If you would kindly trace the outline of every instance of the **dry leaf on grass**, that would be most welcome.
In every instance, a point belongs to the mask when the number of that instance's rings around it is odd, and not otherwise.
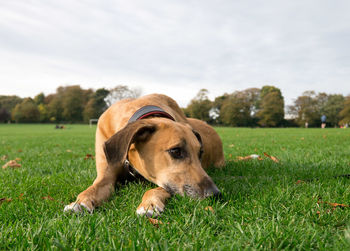
[[[42,197],[43,200],[49,200],[54,201],[54,198],[53,198],[49,195],[47,196]]]
[[[322,201],[318,200],[317,203],[319,204],[323,204],[321,203],[326,204],[332,206],[333,208],[334,209],[338,207],[342,208],[349,207],[350,207],[350,205],[343,204],[339,203],[335,203],[324,201]]]
[[[229,147],[232,148],[234,147],[234,144],[230,144]]]
[[[10,198],[0,198],[0,204],[4,203],[5,202],[10,202],[13,200]]]
[[[22,149],[18,149],[19,154],[20,152],[24,152],[23,151]]]
[[[250,154],[252,155],[244,156],[237,156],[237,160],[246,160],[255,159],[262,160],[262,159],[259,155],[255,154]]]
[[[66,152],[72,152],[72,150],[68,149],[67,148]]]
[[[85,155],[84,160],[92,159],[92,161],[95,157],[91,154],[86,154],[86,157]]]
[[[18,198],[20,199],[18,200],[23,200],[24,193],[21,193]]]
[[[277,163],[279,163],[279,160],[275,157],[270,155],[265,152],[264,151],[264,155],[272,160]]]
[[[158,228],[160,224],[163,224],[163,222],[159,220],[151,218],[148,218],[149,222],[154,226]]]
[[[297,180],[295,184],[304,184],[306,182],[302,180]]]
[[[212,211],[210,212],[215,213],[214,209],[210,206],[207,206],[207,208],[206,206],[204,210],[208,211]]]
[[[1,158],[2,161],[6,160],[8,157],[7,155],[3,155]]]
[[[17,161],[15,160],[11,160],[4,165],[1,167],[4,169],[9,168],[7,167],[16,168],[21,167],[21,164],[17,163]]]

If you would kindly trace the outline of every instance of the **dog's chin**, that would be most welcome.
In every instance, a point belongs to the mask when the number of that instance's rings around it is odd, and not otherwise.
[[[166,191],[172,195],[179,194],[182,196],[186,195],[192,198],[204,198],[205,196],[192,186],[190,185],[183,185],[183,187],[179,187],[171,183],[168,183],[163,186],[162,186]]]

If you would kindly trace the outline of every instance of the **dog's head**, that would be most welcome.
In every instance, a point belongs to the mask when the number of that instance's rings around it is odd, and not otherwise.
[[[201,158],[203,151],[201,136],[190,127],[189,125],[159,118],[151,118],[153,119],[140,120],[129,124],[110,138],[105,144],[104,150],[109,165],[113,168],[122,168],[125,161],[128,158],[133,167],[145,178],[163,188],[172,194],[186,194],[192,197],[198,197],[203,198],[212,195],[218,195],[220,192],[212,180],[203,169],[201,165]]]

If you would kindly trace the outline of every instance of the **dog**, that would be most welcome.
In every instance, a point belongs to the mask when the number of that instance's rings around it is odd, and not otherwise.
[[[100,117],[97,125],[95,147],[97,177],[91,186],[79,194],[75,202],[65,206],[64,211],[81,212],[85,210],[91,213],[111,196],[117,183],[121,183],[127,180],[143,178],[159,186],[145,193],[136,211],[137,215],[145,215],[149,217],[158,216],[164,211],[166,200],[175,194],[186,195],[196,198],[205,198],[212,195],[217,197],[221,192],[204,170],[210,166],[221,167],[225,165],[222,143],[220,138],[213,128],[203,121],[186,117],[184,113],[174,100],[164,94],[152,94],[135,99],[125,99],[115,103],[104,112]]]

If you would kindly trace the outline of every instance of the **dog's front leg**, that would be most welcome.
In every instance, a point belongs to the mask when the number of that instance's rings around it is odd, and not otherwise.
[[[144,195],[142,199],[142,201],[138,207],[136,213],[139,215],[145,215],[148,217],[156,217],[158,216],[164,211],[166,199],[170,198],[171,196],[167,191],[160,187],[153,189],[147,191]]]
[[[82,212],[84,208],[92,213],[95,208],[100,205],[109,198],[114,190],[115,181],[116,177],[115,172],[112,171],[107,174],[98,176],[92,185],[84,191],[79,194],[76,201],[68,205],[64,209],[64,211],[69,211],[71,210],[77,212]]]

